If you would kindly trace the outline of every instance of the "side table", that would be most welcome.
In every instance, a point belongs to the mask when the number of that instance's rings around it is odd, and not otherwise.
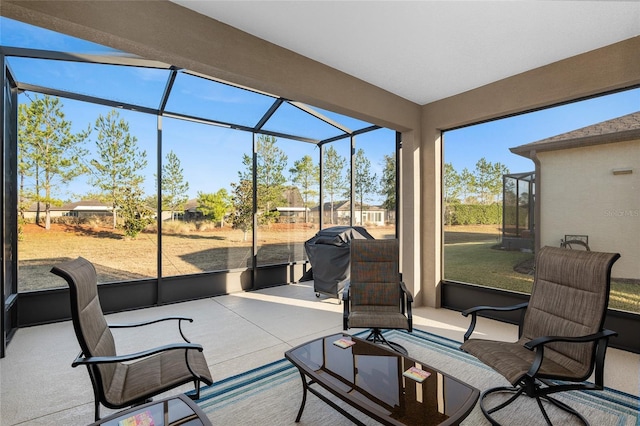
[[[166,426],[178,425],[199,426],[213,426],[206,415],[190,398],[183,394],[178,395],[140,405],[115,413],[96,422],[89,426],[118,426],[141,425]]]

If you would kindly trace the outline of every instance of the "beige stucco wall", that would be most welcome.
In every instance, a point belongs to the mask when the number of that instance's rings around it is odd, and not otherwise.
[[[134,2],[106,1],[30,1],[2,0],[0,11],[3,15],[157,60],[351,116],[402,132],[400,215],[403,277],[419,305],[439,306],[439,287],[442,276],[442,213],[441,192],[442,154],[439,131],[626,87],[640,83],[640,63],[637,59],[640,43],[638,37],[521,74],[424,106],[417,105],[367,83],[166,1]]]
[[[617,252],[621,254],[612,271],[613,277],[640,279],[640,195],[640,140],[538,153],[539,169],[538,185],[542,190],[537,199],[542,210],[539,221],[541,245],[559,246],[560,240],[566,234],[589,235],[589,247],[594,251]],[[613,169],[632,168],[632,174],[613,175]]]

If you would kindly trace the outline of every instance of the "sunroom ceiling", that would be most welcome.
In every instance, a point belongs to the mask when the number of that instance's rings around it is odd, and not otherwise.
[[[640,35],[640,1],[286,1],[213,1],[173,0],[173,2],[354,76],[419,104],[424,104],[453,95],[538,67]]]
[[[0,39],[0,49],[6,58],[19,89],[127,109],[206,123],[311,143],[320,143],[354,135],[378,128],[369,123],[275,96],[239,87],[163,63],[143,59],[91,43],[75,41],[69,44],[71,51],[45,50],[50,45],[40,42],[47,37],[26,37],[19,43]],[[32,31],[68,40],[73,38],[0,17],[3,27],[16,31]]]

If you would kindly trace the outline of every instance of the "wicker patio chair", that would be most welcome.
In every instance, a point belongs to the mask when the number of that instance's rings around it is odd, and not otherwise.
[[[549,395],[559,392],[579,389],[594,390],[603,390],[604,362],[608,339],[618,334],[603,328],[609,297],[611,269],[619,254],[548,247],[544,247],[537,253],[534,283],[529,302],[507,308],[476,307],[462,312],[464,316],[471,315],[471,324],[465,335],[461,349],[473,355],[502,375],[511,383],[512,387],[498,387],[486,390],[481,394],[480,405],[485,417],[494,425],[500,425],[492,414],[512,403],[522,394],[535,398],[547,424],[552,424],[542,402],[546,401],[575,416],[585,424],[589,424],[582,415],[566,404]],[[475,326],[477,313],[489,309],[506,311],[521,309],[527,309],[519,328],[519,340],[514,343],[477,339],[469,339]],[[513,393],[506,401],[489,408],[486,405],[488,395],[501,392]],[[595,383],[584,382],[595,370]]]
[[[412,319],[411,304],[413,300],[412,296],[401,279],[399,271],[399,247],[397,239],[355,239],[351,241],[350,266],[350,281],[345,287],[343,294],[344,307],[343,318],[343,329],[356,328],[370,328],[371,331],[367,339],[375,343],[383,343],[395,350],[406,354],[406,350],[399,344],[387,341],[382,334],[382,329],[402,329],[412,332]]]
[[[196,390],[193,399],[199,399],[200,383],[213,384],[212,377],[203,354],[201,345],[190,343],[183,333],[181,326],[183,321],[193,321],[185,317],[169,317],[141,323],[112,325],[107,324],[100,303],[98,295],[96,271],[92,263],[82,257],[54,266],[51,272],[65,279],[70,289],[72,322],[81,351],[72,364],[73,368],[83,364],[87,367],[94,391],[95,417],[96,422],[100,417],[100,403],[109,408],[118,409],[142,403],[154,396],[186,383],[193,382]],[[142,326],[168,320],[178,321],[178,330],[185,342],[162,346],[128,355],[117,355],[113,336],[110,329]]]

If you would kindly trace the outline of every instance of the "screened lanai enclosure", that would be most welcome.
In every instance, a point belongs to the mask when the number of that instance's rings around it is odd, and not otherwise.
[[[503,175],[503,208],[502,239],[501,246],[508,250],[519,250],[524,249],[533,250],[534,246],[534,233],[535,179],[535,172],[507,174]]]
[[[397,230],[399,134],[391,130],[293,100],[230,84],[221,80],[0,17],[3,30],[0,51],[3,68],[3,174],[4,204],[3,209],[5,329],[67,318],[68,300],[65,283],[48,272],[53,264],[82,255],[96,265],[101,286],[103,309],[116,311],[296,282],[308,268],[303,244],[319,230],[338,225],[364,226],[376,238],[396,238]],[[19,297],[21,309],[14,309]]]

